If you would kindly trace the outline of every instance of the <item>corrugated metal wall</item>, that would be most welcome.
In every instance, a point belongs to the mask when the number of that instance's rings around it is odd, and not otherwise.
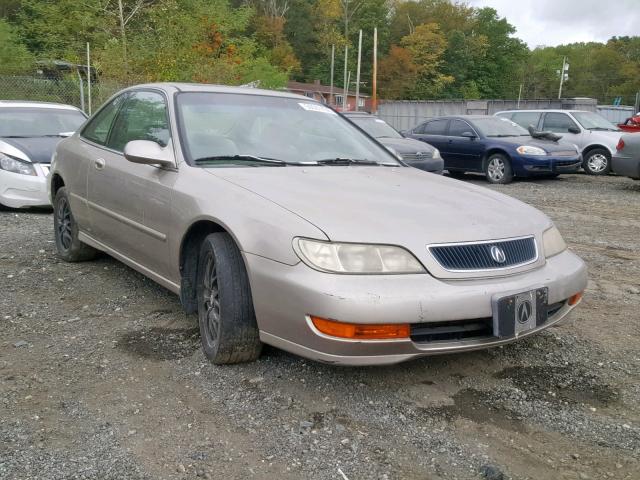
[[[622,123],[635,114],[634,107],[628,106],[598,106],[597,111],[601,115],[613,123],[616,124]]]
[[[433,101],[394,101],[381,103],[378,108],[378,116],[398,130],[407,130],[412,128],[427,119],[439,116],[449,115],[484,114],[492,115],[498,111],[515,109],[519,107],[517,100],[435,100]],[[531,100],[524,100],[520,101],[519,109],[575,109],[591,111],[597,111],[597,103],[595,99],[585,98],[555,100],[551,99]]]

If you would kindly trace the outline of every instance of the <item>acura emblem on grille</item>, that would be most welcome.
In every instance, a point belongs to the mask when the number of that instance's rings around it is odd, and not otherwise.
[[[499,247],[495,245],[493,245],[490,250],[490,252],[492,259],[496,262],[501,264],[506,262],[506,256],[504,251]]]
[[[530,319],[532,312],[532,303],[528,300],[524,300],[518,305],[516,314],[517,316],[517,320],[522,324],[526,324]]]

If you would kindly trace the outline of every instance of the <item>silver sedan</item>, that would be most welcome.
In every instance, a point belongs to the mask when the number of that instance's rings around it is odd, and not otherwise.
[[[388,150],[327,107],[306,97],[264,90],[181,84],[152,84],[130,88],[115,95],[77,133],[59,144],[50,175],[50,192],[54,208],[55,241],[60,256],[67,261],[89,260],[98,251],[106,252],[179,295],[186,312],[198,315],[204,353],[214,363],[249,361],[259,356],[263,342],[318,361],[352,365],[389,364],[431,354],[465,351],[508,343],[555,325],[579,303],[587,281],[586,266],[568,247],[550,219],[530,206],[490,190],[405,167]]]

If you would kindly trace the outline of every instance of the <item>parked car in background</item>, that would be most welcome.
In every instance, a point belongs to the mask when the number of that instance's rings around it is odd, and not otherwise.
[[[454,177],[469,172],[484,173],[490,183],[509,183],[515,175],[519,177],[542,176],[552,177],[562,173],[571,173],[579,169],[582,160],[576,146],[569,143],[532,138],[529,132],[514,122],[496,117],[483,115],[465,115],[434,118],[424,122],[406,133],[407,136],[426,142],[438,148],[444,160],[444,167]]]
[[[415,140],[410,138],[406,138],[389,125],[383,120],[373,115],[363,112],[346,112],[342,114],[371,136],[387,147],[391,148],[396,153],[401,156],[402,160],[412,167],[433,173],[442,174],[444,162],[438,150],[430,145]]]
[[[52,155],[60,139],[71,135],[86,119],[85,114],[74,106],[52,103],[0,100],[0,205],[13,208],[50,205],[47,190],[46,178],[48,174]]]
[[[613,156],[612,161],[612,171],[616,174],[629,177],[640,181],[640,134],[632,133],[622,135],[617,146],[616,152]]]
[[[624,131],[633,133],[640,132],[640,111],[635,116],[628,118],[624,123],[618,124],[619,128]]]
[[[537,130],[554,132],[562,135],[564,141],[576,144],[582,153],[583,159],[582,167],[586,173],[593,175],[606,175],[610,170],[612,156],[615,152],[618,141],[622,133],[620,129],[600,115],[592,112],[576,110],[513,110],[509,111],[496,112],[496,116],[507,118],[527,129],[531,124]]]
[[[203,351],[214,364],[256,360],[263,342],[306,357],[335,364],[391,364],[430,354],[465,351],[505,344],[546,329],[561,320],[579,303],[587,283],[586,266],[567,246],[551,220],[541,212],[506,195],[437,175],[417,174],[382,146],[332,110],[317,101],[289,93],[243,88],[180,84],[152,84],[130,88],[115,95],[77,133],[59,144],[50,175],[56,248],[60,257],[68,261],[88,260],[101,249],[178,294],[187,313],[198,313]]]

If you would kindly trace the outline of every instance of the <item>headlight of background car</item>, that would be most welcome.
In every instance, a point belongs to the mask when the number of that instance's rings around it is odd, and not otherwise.
[[[440,151],[438,149],[434,148],[433,157],[435,159],[440,159],[441,157]]]
[[[396,246],[338,243],[298,238],[294,241],[297,246],[296,251],[301,260],[309,267],[326,272],[350,274],[375,274],[426,273],[425,269],[415,257],[405,249]]]
[[[0,153],[0,169],[15,173],[27,175],[36,176],[36,172],[32,164],[15,158],[2,153]]]
[[[528,146],[524,145],[525,146],[520,146],[516,149],[519,154],[526,155],[547,155],[547,152],[541,148],[532,146]]]
[[[543,244],[545,256],[547,258],[551,257],[560,253],[561,253],[568,248],[558,229],[554,226],[546,230],[543,234]]]

